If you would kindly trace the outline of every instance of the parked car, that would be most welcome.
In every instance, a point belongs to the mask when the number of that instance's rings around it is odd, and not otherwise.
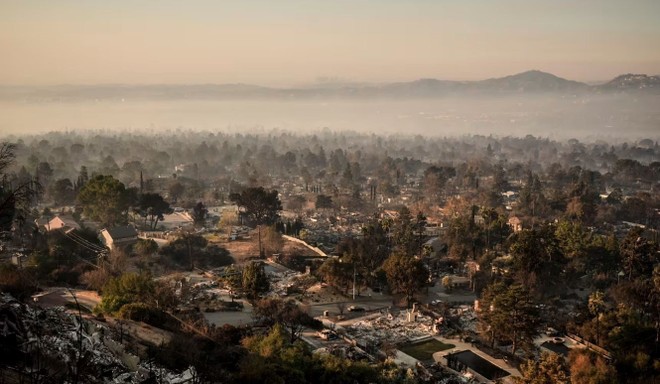
[[[348,311],[351,312],[358,312],[365,311],[365,308],[358,306],[352,305],[348,307]]]
[[[318,337],[324,340],[331,340],[338,339],[338,335],[334,332],[330,330],[326,329],[319,332],[318,333]]]

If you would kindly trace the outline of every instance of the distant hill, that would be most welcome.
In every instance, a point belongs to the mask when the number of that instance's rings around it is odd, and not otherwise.
[[[532,92],[568,92],[583,91],[588,89],[589,85],[580,82],[563,79],[552,74],[536,70],[532,70],[505,77],[485,80],[477,82],[478,87],[485,90],[497,91]]]
[[[660,92],[660,76],[653,76],[629,74],[619,76],[605,84],[591,85],[562,78],[536,69],[524,72],[504,77],[475,81],[453,81],[433,79],[421,79],[413,81],[382,84],[324,84],[315,86],[296,88],[273,88],[244,84],[157,85],[69,85],[42,87],[0,87],[0,99],[8,100],[39,101],[59,101],[143,99],[281,99],[322,98],[433,98],[461,94],[482,94],[486,95],[552,93],[573,94],[593,92],[597,93],[614,92]]]
[[[643,74],[623,74],[604,84],[597,86],[598,89],[602,91],[630,91],[635,90],[656,91],[660,91],[660,76],[650,76]]]

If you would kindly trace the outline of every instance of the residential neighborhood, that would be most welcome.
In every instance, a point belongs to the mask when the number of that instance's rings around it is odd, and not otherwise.
[[[543,367],[554,375],[587,375],[585,365],[595,375],[655,377],[657,368],[656,310],[658,259],[658,145],[642,150],[638,143],[613,146],[589,143],[474,136],[426,143],[434,152],[418,148],[422,158],[406,157],[407,148],[395,149],[403,140],[350,136],[359,146],[345,150],[332,147],[333,137],[296,136],[298,143],[316,142],[317,151],[303,145],[278,155],[285,138],[270,141],[271,160],[263,162],[263,151],[231,150],[257,139],[220,135],[177,160],[209,164],[218,156],[244,156],[216,168],[174,166],[169,177],[155,163],[117,160],[111,169],[97,168],[88,153],[90,167],[63,163],[54,168],[40,158],[36,178],[26,168],[31,158],[60,148],[92,145],[87,137],[51,134],[48,139],[24,138],[19,145],[4,143],[1,154],[11,161],[3,170],[5,195],[22,182],[41,186],[3,214],[1,287],[4,328],[20,330],[23,316],[47,316],[56,325],[83,321],[87,339],[102,340],[83,347],[106,351],[91,365],[114,372],[108,382],[160,374],[172,383],[183,377],[194,381],[218,369],[237,379],[252,374],[233,365],[264,348],[276,338],[284,350],[321,365],[338,358],[353,372],[384,380],[428,383],[519,382]],[[525,144],[553,154],[546,164],[536,163],[515,148]],[[219,358],[231,350],[244,351],[226,361],[202,362],[196,357],[200,348],[213,349]],[[435,153],[457,145],[472,149],[437,160]],[[580,149],[582,166],[560,159]],[[139,137],[123,138],[128,158]],[[61,348],[74,348],[76,340],[60,336]],[[3,344],[17,353],[30,353],[18,343]],[[30,331],[13,331],[11,338],[27,338]],[[14,306],[14,300],[29,302],[33,309]],[[249,171],[242,170],[247,161],[260,161]],[[656,159],[651,164],[622,157]],[[386,157],[377,146],[390,147]],[[291,362],[276,360],[292,371]],[[187,174],[193,168],[207,176]],[[422,145],[413,139],[405,145]]]

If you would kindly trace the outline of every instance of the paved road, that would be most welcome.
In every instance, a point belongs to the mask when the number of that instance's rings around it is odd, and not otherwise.
[[[68,303],[76,303],[72,293],[75,295],[77,300],[80,305],[85,307],[91,311],[94,307],[100,303],[101,298],[95,291],[72,289],[58,287],[48,288],[48,291],[33,296],[33,300],[41,306],[43,307],[62,306]]]
[[[378,295],[377,296],[367,297],[357,297],[355,301],[348,299],[340,302],[322,303],[307,303],[311,309],[311,314],[313,317],[322,316],[326,310],[332,316],[337,316],[340,312],[338,306],[341,302],[345,307],[343,315],[349,318],[352,317],[363,316],[365,312],[375,311],[394,306],[393,305],[393,299],[391,296],[383,295],[384,296]],[[351,306],[361,307],[365,309],[365,311],[359,312],[349,312],[348,309]]]
[[[242,311],[229,311],[207,312],[204,313],[204,317],[211,323],[217,326],[221,326],[225,324],[229,324],[235,326],[239,326],[251,324],[253,322],[252,313],[252,307],[247,301],[243,301],[244,307]]]

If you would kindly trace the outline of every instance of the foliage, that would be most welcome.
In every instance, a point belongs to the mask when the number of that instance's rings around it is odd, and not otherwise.
[[[381,220],[374,217],[362,226],[362,236],[358,238],[352,237],[347,237],[340,241],[337,247],[337,251],[341,256],[342,265],[330,262],[322,271],[327,281],[338,288],[342,288],[349,282],[353,280],[353,271],[357,272],[357,280],[371,287],[380,287],[377,275],[383,263],[390,254],[391,244],[388,235],[392,222],[388,220]],[[328,275],[334,272],[334,276]]]
[[[48,191],[51,198],[52,198],[55,205],[58,206],[68,205],[74,202],[75,197],[75,193],[74,186],[70,179],[66,178],[64,179],[58,179],[55,183],[51,184]]]
[[[571,384],[616,384],[618,381],[617,372],[614,366],[610,364],[603,358],[595,353],[588,350],[580,349],[573,349],[569,355],[570,365],[570,372]]]
[[[282,235],[276,228],[274,225],[272,225],[265,228],[262,232],[262,242],[267,254],[279,253],[282,249],[284,245],[284,241]]]
[[[16,144],[5,142],[0,142],[0,177],[2,181],[0,184],[0,230],[9,230],[13,219],[21,217],[25,219],[32,203],[42,192],[41,184],[37,181],[31,178],[15,180],[15,183],[8,183],[7,173],[8,169],[14,162],[16,158]]]
[[[124,305],[136,303],[154,304],[157,299],[154,295],[156,291],[156,284],[153,280],[150,274],[144,273],[137,274],[135,273],[128,273],[123,275],[109,280],[103,288],[103,293],[102,300],[98,308],[102,312],[111,314],[120,310]]]
[[[563,359],[560,355],[553,353],[544,353],[538,361],[534,360],[528,360],[520,366],[520,371],[523,377],[513,377],[514,382],[518,384],[567,384],[570,382],[568,372]]]
[[[138,239],[138,242],[134,246],[134,250],[138,255],[143,256],[150,256],[158,251],[158,244],[152,239]]]
[[[85,285],[89,289],[95,290],[100,292],[112,277],[111,273],[107,269],[103,268],[98,269],[92,269],[82,274],[80,278],[80,282]]]
[[[305,327],[310,327],[318,329],[322,326],[320,322],[312,317],[297,304],[291,300],[284,300],[273,298],[266,298],[256,302],[253,308],[253,316],[258,324],[267,325],[281,324],[289,333],[289,341],[292,343],[298,339]]]
[[[173,182],[175,183],[171,184],[168,190],[169,194],[169,196],[174,202],[178,202],[178,200],[182,195],[185,189],[184,185],[182,183],[178,182]]]
[[[12,264],[4,264],[0,264],[0,292],[5,292],[20,300],[27,300],[31,295],[37,291],[37,282],[33,270],[24,268],[20,269]]]
[[[282,206],[276,190],[267,191],[262,187],[252,187],[244,190],[240,193],[232,193],[229,198],[242,209],[242,214],[246,216],[250,221],[257,225],[268,224],[274,224],[279,216],[278,212],[282,210]]]
[[[260,256],[263,257],[264,253],[261,242],[261,225],[265,224],[270,225],[274,224],[279,218],[279,212],[283,209],[276,190],[267,191],[262,187],[251,187],[244,190],[240,193],[231,193],[230,200],[234,202],[242,210],[241,214],[245,216],[249,221],[258,226],[259,232],[259,242],[258,246]]]
[[[562,253],[561,253],[553,230],[549,225],[538,229],[524,230],[513,234],[510,240],[510,244],[509,249],[514,258],[513,260],[518,280],[529,289],[534,289],[538,292],[545,294],[549,293],[550,289],[557,286],[561,283],[561,268],[564,262]]]
[[[90,219],[99,221],[105,226],[109,227],[125,223],[128,209],[134,199],[131,192],[125,188],[124,184],[110,175],[98,175],[90,180],[80,191],[77,198],[79,203],[83,206],[84,214]]]
[[[456,176],[456,171],[453,167],[435,166],[434,165],[427,168],[424,173],[423,183],[427,197],[436,200],[440,197],[446,184],[449,179]]]
[[[265,272],[263,263],[257,262],[250,262],[243,267],[242,278],[242,288],[249,299],[255,299],[259,297],[270,289],[270,285],[268,277]]]
[[[589,295],[588,302],[588,309],[591,314],[595,317],[596,321],[596,345],[600,344],[600,325],[599,323],[601,314],[605,309],[605,303],[604,296],[603,292],[599,291],[595,291]]]
[[[165,214],[169,214],[173,212],[173,210],[168,202],[166,202],[160,194],[154,193],[144,193],[139,196],[138,205],[138,213],[145,218],[145,225],[147,219],[149,222],[149,229],[156,230],[159,220],[163,220]]]
[[[418,254],[417,249],[417,240],[413,224],[410,210],[406,206],[400,208],[397,217],[394,221],[392,227],[392,241],[394,250],[400,253],[405,254],[410,256]]]
[[[657,250],[658,250],[657,244],[647,240],[642,235],[642,229],[637,227],[629,232],[621,243],[620,252],[622,264],[622,268],[625,273],[628,280],[631,281],[636,278],[644,276],[650,276],[654,265],[658,260]]]
[[[320,266],[316,272],[321,279],[330,285],[344,292],[347,292],[348,286],[352,280],[353,272],[353,266],[347,263],[342,263],[338,258],[329,258]]]
[[[122,306],[117,313],[117,317],[130,320],[143,322],[157,327],[161,327],[165,323],[170,320],[169,316],[161,310],[153,306],[140,302],[135,303],[129,303]]]
[[[527,176],[527,180],[521,191],[520,191],[518,203],[518,209],[523,215],[527,215],[533,218],[544,215],[547,212],[548,208],[547,200],[543,192],[543,186],[537,174],[534,174],[530,171]]]
[[[425,282],[428,280],[429,272],[422,261],[413,257],[396,253],[389,257],[383,264],[383,269],[387,276],[388,283],[393,292],[402,293],[406,296],[407,304],[409,307],[415,293],[425,286]]]
[[[503,282],[490,285],[484,290],[480,303],[479,319],[483,323],[493,342],[497,340],[505,340],[512,343],[512,353],[514,354],[521,343],[531,344],[532,339],[538,334],[537,327],[540,321],[539,314],[532,300],[528,290],[523,286],[518,284],[507,287]]]
[[[198,202],[193,208],[192,214],[193,220],[196,225],[200,225],[204,223],[206,219],[208,213],[208,209],[206,207],[202,202]]]

